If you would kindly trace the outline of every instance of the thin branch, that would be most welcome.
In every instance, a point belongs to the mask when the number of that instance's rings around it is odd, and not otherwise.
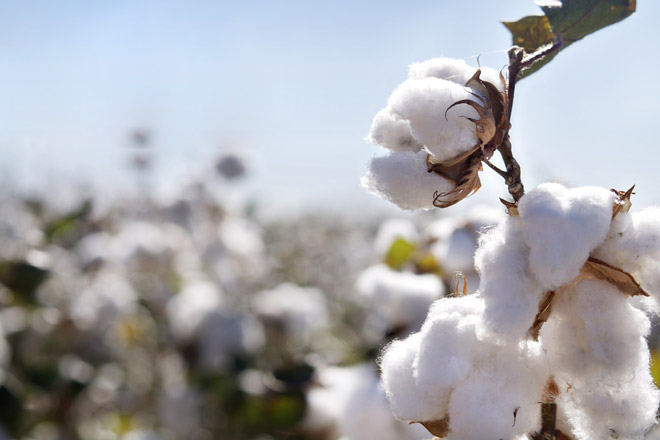
[[[508,176],[506,172],[495,165],[489,160],[485,158],[481,160],[485,163],[498,174],[506,180]]]

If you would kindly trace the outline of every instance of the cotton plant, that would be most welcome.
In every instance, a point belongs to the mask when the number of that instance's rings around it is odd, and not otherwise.
[[[651,326],[649,315],[657,314],[660,295],[660,208],[631,211],[633,188],[623,192],[597,187],[569,188],[557,183],[545,183],[526,193],[520,178],[520,166],[513,156],[509,133],[516,82],[538,69],[569,44],[634,12],[634,3],[621,6],[608,1],[586,7],[586,1],[541,3],[545,15],[525,18],[518,23],[507,23],[516,40],[527,45],[510,49],[507,79],[486,68],[473,68],[461,61],[442,58],[411,65],[408,79],[393,92],[385,109],[375,116],[368,139],[391,151],[373,160],[361,184],[368,190],[406,209],[448,208],[480,188],[479,173],[485,164],[504,178],[513,201],[502,200],[509,215],[480,235],[474,261],[480,279],[476,293],[445,297],[432,303],[420,331],[390,343],[381,354],[382,381],[394,414],[401,420],[423,424],[435,437],[447,439],[642,439],[655,423],[660,396],[650,374],[647,338]],[[490,162],[495,152],[501,153],[505,170]],[[536,35],[529,34],[532,23],[545,30]],[[591,13],[588,25],[582,20]]]

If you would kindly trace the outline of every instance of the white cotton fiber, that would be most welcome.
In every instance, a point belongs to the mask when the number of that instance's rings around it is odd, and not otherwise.
[[[524,224],[523,236],[530,249],[529,262],[530,268],[542,286],[547,289],[555,289],[576,277],[589,255],[606,237],[609,231],[615,197],[614,192],[598,187],[584,187],[569,189],[557,183],[546,183],[522,197],[519,203],[520,217]]]
[[[481,237],[479,247],[475,255],[475,263],[480,275],[479,291],[485,305],[485,311],[482,324],[485,330],[504,341],[516,341],[523,337],[531,326],[538,311],[538,305],[546,291],[538,283],[529,270],[529,249],[523,240],[521,219],[517,217],[510,217],[496,227],[490,230]]]
[[[397,418],[410,421],[439,420],[445,416],[449,397],[447,394],[430,392],[423,387],[417,387],[413,364],[418,354],[422,337],[420,333],[416,333],[403,340],[397,340],[389,344],[385,349],[380,360],[381,373],[381,379],[393,412]]]
[[[540,425],[540,407],[538,403],[546,378],[539,373],[536,366],[524,357],[519,357],[515,351],[502,348],[483,361],[473,366],[467,379],[457,384],[451,396],[450,407],[451,432],[446,440],[511,439],[536,430]]]
[[[409,79],[421,79],[431,77],[438,78],[454,82],[461,85],[465,85],[469,79],[473,76],[477,69],[469,65],[463,60],[447,58],[435,58],[423,62],[413,63],[409,68]],[[481,68],[480,78],[493,84],[503,92],[503,85],[498,72],[493,69],[486,67]]]
[[[361,184],[366,190],[407,210],[421,209],[429,209],[433,207],[434,195],[435,190],[441,193],[452,191],[453,187],[452,183],[438,175],[427,171],[426,154],[423,150],[417,153],[409,152],[402,152],[392,153],[386,156],[373,158],[369,166],[369,171],[361,180]]]
[[[381,146],[392,151],[411,151],[415,152],[420,151],[423,147],[412,135],[409,121],[397,118],[386,108],[377,113],[374,119],[367,139],[368,141]]]
[[[650,207],[637,212],[625,213],[619,213],[615,219],[607,239],[594,251],[593,255],[613,265],[631,273],[647,292],[652,295],[657,303],[660,298],[660,207]]]
[[[604,281],[594,280],[583,280],[574,286],[561,290],[555,298],[551,317],[542,327],[540,336],[547,358],[548,365],[552,365],[553,370],[566,374],[574,386],[578,386],[580,382],[597,378],[603,379],[607,376],[622,379],[635,369],[640,360],[648,351],[645,338],[650,328],[649,318],[643,313],[629,304],[626,297],[611,284]]]
[[[427,151],[434,155],[436,162],[451,159],[474,148],[478,143],[475,124],[466,118],[479,119],[478,113],[470,105],[460,104],[447,111],[450,106],[456,102],[464,99],[475,100],[469,89],[450,81],[431,77],[417,80],[407,80],[395,89],[388,101],[388,107],[393,116],[403,120],[409,120],[413,136],[419,143],[424,145]]]
[[[474,295],[455,298],[451,297],[438,300],[432,306],[420,332],[421,338],[418,355],[413,365],[417,375],[417,384],[422,388],[437,395],[448,394],[454,384],[459,382],[467,377],[473,367],[474,363],[483,358],[489,356],[496,347],[491,343],[484,343],[477,335],[477,329],[483,310],[483,303],[481,299]]]

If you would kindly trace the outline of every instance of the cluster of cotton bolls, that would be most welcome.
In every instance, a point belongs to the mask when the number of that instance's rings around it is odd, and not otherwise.
[[[394,90],[385,108],[376,114],[367,140],[389,150],[387,155],[375,157],[370,163],[367,175],[362,178],[362,184],[368,191],[386,199],[405,209],[432,208],[434,203],[434,193],[449,195],[458,183],[429,171],[429,164],[445,163],[472,151],[479,143],[474,121],[480,119],[477,111],[470,105],[451,106],[460,100],[469,100],[482,105],[477,97],[481,92],[466,85],[477,70],[461,60],[438,58],[411,65],[407,79]],[[481,78],[503,91],[503,85],[498,72],[488,68],[480,68]]]
[[[595,187],[569,188],[549,182],[526,194],[508,217],[482,236],[474,259],[481,279],[477,293],[434,301],[420,331],[390,344],[381,357],[382,376],[393,411],[402,420],[421,422],[438,437],[449,439],[525,439],[533,433],[542,434],[541,407],[545,404],[556,405],[556,427],[571,439],[642,439],[655,422],[660,396],[649,372],[649,351],[646,340],[651,325],[645,311],[657,311],[660,298],[660,211],[657,207],[629,213],[629,195]]]

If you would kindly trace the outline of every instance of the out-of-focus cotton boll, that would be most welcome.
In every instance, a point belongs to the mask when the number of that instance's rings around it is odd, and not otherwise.
[[[516,341],[524,336],[532,324],[538,311],[538,305],[546,290],[539,285],[529,268],[529,250],[523,239],[523,225],[519,217],[511,217],[483,235],[480,240],[480,244],[475,256],[476,265],[480,275],[479,292],[484,301],[485,309],[483,323],[485,330],[506,341]]]
[[[426,228],[425,234],[435,241],[429,250],[442,262],[444,269],[448,272],[461,272],[469,277],[470,273],[475,271],[474,255],[478,245],[479,236],[489,228],[504,220],[505,216],[503,209],[496,209],[489,206],[477,205],[468,210],[461,217],[447,217],[436,220]],[[478,285],[478,280],[475,284],[474,279],[468,285],[472,293]]]
[[[419,426],[413,427],[394,419],[388,404],[386,396],[373,365],[368,364],[360,366],[353,367],[355,376],[352,389],[343,408],[343,416],[339,421],[340,430],[346,438],[353,440],[401,440],[426,438],[427,434]]]
[[[381,372],[381,379],[392,410],[395,416],[402,420],[415,421],[440,420],[445,416],[448,404],[449,393],[437,393],[417,385],[416,371],[413,366],[420,351],[420,345],[422,341],[422,333],[415,333],[402,340],[395,340],[386,347],[380,359]]]
[[[468,87],[449,81],[432,77],[421,79],[413,79],[405,81],[395,89],[388,101],[388,107],[394,116],[400,119],[409,121],[413,137],[431,153],[436,161],[443,161],[454,158],[473,149],[478,143],[475,124],[466,118],[479,119],[477,112],[470,105],[459,105],[449,109],[451,105],[458,101],[466,99],[475,100]]]
[[[167,316],[174,334],[177,338],[182,339],[190,338],[198,329],[206,316],[211,313],[222,308],[224,301],[224,296],[219,286],[209,281],[201,280],[195,280],[187,283],[183,290],[176,295],[168,302],[166,310]]]
[[[271,290],[265,290],[254,295],[251,300],[252,308],[256,313],[267,321],[280,323],[288,333],[305,337],[309,336],[309,333],[324,328],[328,322],[327,306],[324,294],[320,289],[312,287],[303,287],[288,283],[284,283]]]
[[[112,236],[105,232],[98,232],[89,234],[82,238],[75,247],[75,251],[80,261],[85,268],[108,260],[115,261],[116,253],[114,250]]]
[[[433,77],[453,82],[464,86],[475,73],[477,68],[470,66],[463,60],[447,58],[435,58],[420,62],[410,64],[408,77],[411,79],[421,79]],[[502,92],[504,87],[498,71],[484,66],[481,70],[480,78],[493,84]]]
[[[557,183],[545,183],[524,195],[519,204],[520,217],[524,224],[523,234],[526,244],[530,247],[529,262],[530,268],[543,287],[550,290],[555,289],[575,278],[591,252],[607,237],[610,227],[615,196],[613,192],[600,187],[584,187],[569,189]]]
[[[376,253],[380,256],[386,255],[393,243],[399,238],[411,243],[416,243],[419,239],[419,234],[415,225],[411,220],[395,218],[386,220],[379,226],[377,235],[374,241],[374,246]]]
[[[361,184],[367,191],[391,202],[406,210],[429,209],[433,207],[434,197],[434,192],[447,193],[455,187],[451,182],[434,173],[427,172],[426,152],[421,151],[417,153],[411,152],[396,152],[385,156],[373,158],[369,165],[369,171],[361,180]]]
[[[384,319],[390,328],[402,328],[408,331],[415,331],[420,327],[426,315],[428,308],[432,302],[444,294],[444,286],[439,278],[434,274],[418,275],[411,273],[393,271],[385,265],[376,265],[364,271],[360,276],[357,282],[357,291],[370,301],[370,309]]]
[[[137,296],[132,287],[122,275],[109,268],[93,275],[87,284],[70,299],[70,313],[76,325],[83,330],[90,330],[94,329],[102,331],[108,328],[124,315],[134,312],[137,306]]]
[[[403,152],[408,151],[417,152],[424,147],[412,136],[410,122],[407,120],[400,119],[395,116],[386,108],[377,113],[373,120],[370,132],[367,140],[373,143],[381,146],[394,152]]]
[[[307,425],[314,430],[321,428],[326,432],[332,432],[326,437],[333,440],[339,438],[350,440],[419,440],[428,438],[428,432],[420,426],[409,425],[394,418],[388,404],[384,389],[382,387],[374,364],[369,363],[346,367],[326,367],[317,374],[317,385],[307,393],[308,411],[306,418]]]
[[[208,281],[200,280],[193,280],[183,290],[169,301],[166,308],[166,313],[174,336],[181,343],[194,344],[197,348],[197,359],[203,368],[225,368],[233,355],[253,352],[263,343],[263,334],[260,324],[252,316],[245,314],[241,315],[228,309],[225,303],[223,294],[218,286]]]
[[[261,230],[256,224],[242,218],[234,217],[227,217],[221,223],[219,229],[219,238],[225,245],[232,254],[248,260],[252,260],[252,262],[258,264],[255,260],[261,257],[264,250],[264,244],[261,235]]]

